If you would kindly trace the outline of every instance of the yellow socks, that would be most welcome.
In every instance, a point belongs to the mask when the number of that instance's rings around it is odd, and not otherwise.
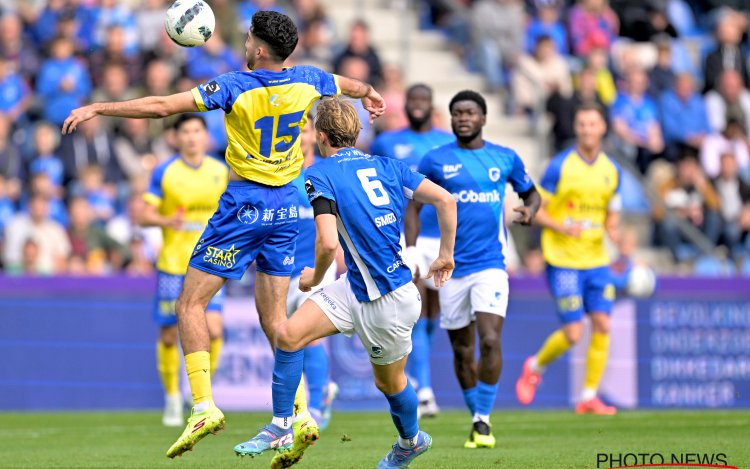
[[[299,384],[295,395],[293,416],[295,417],[300,414],[307,412],[308,409],[307,404],[307,398],[305,386],[305,382],[304,377],[302,377]]]
[[[211,371],[210,354],[206,351],[199,351],[185,355],[186,370],[190,385],[194,404],[199,404],[203,402],[210,402],[212,399],[211,380],[210,369]]]
[[[558,358],[563,354],[571,347],[562,330],[559,329],[550,335],[536,355],[536,364],[537,368],[542,369]]]
[[[213,376],[218,368],[219,361],[223,345],[223,338],[219,337],[211,340],[210,345],[210,364],[211,376]]]
[[[160,375],[166,396],[179,395],[179,350],[176,344],[169,346],[160,341],[157,344],[157,369]]]
[[[607,334],[597,333],[593,333],[587,354],[585,378],[584,383],[584,390],[595,391],[598,387],[606,367],[608,356],[610,341],[610,336]]]

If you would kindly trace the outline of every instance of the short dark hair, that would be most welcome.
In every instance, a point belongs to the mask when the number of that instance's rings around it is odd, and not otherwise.
[[[475,91],[471,90],[464,90],[457,93],[451,100],[449,106],[449,112],[452,112],[453,107],[457,102],[464,101],[474,101],[481,109],[483,114],[486,115],[487,113],[487,107],[486,102],[483,96],[479,93]]]
[[[258,11],[252,16],[250,33],[254,36],[267,44],[275,57],[282,61],[291,55],[298,43],[298,31],[293,21],[288,16],[274,11]]]
[[[607,115],[605,110],[603,106],[601,106],[598,102],[594,101],[588,101],[581,104],[577,107],[575,111],[575,115],[577,116],[579,112],[596,111],[599,115],[606,123],[607,119]]]
[[[187,122],[194,120],[200,121],[200,122],[205,129],[208,129],[207,124],[205,119],[201,115],[193,113],[185,113],[179,115],[173,125],[174,130],[178,130]]]
[[[433,95],[433,91],[432,88],[428,85],[424,83],[417,83],[408,87],[406,91],[405,96],[407,97],[417,90],[423,90],[429,93],[430,97],[434,96]]]

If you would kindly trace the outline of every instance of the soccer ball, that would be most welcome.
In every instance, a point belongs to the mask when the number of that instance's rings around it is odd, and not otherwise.
[[[206,2],[199,0],[176,0],[167,11],[165,22],[165,28],[168,35],[172,41],[181,46],[186,47],[202,46],[211,36],[215,27],[215,19],[213,11]]]
[[[637,264],[632,267],[629,273],[625,290],[628,295],[638,298],[646,298],[653,295],[656,285],[656,276],[654,271],[648,265]]]

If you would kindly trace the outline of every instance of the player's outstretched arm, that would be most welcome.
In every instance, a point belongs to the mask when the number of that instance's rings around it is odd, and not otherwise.
[[[363,107],[370,113],[370,122],[372,123],[374,119],[380,116],[385,112],[386,104],[381,95],[375,90],[373,86],[362,82],[358,80],[341,76],[337,76],[337,80],[342,93],[346,96],[353,98],[357,98],[362,100]]]
[[[303,270],[300,277],[299,287],[301,291],[307,292],[321,283],[327,271],[335,259],[339,244],[336,222],[336,215],[333,213],[320,213],[315,216],[316,231],[315,254],[315,265],[314,270],[308,267]],[[318,202],[319,199],[313,202]]]
[[[532,186],[531,189],[521,194],[519,194],[524,203],[524,206],[513,208],[514,212],[520,213],[520,217],[513,222],[525,225],[531,225],[541,206],[541,198],[536,188]]]
[[[63,123],[62,134],[69,134],[76,130],[77,126],[81,123],[91,119],[97,115],[132,118],[163,118],[174,114],[188,112],[198,112],[199,109],[191,92],[187,91],[167,96],[152,96],[119,102],[94,103],[73,110]]]
[[[440,248],[438,257],[431,265],[427,278],[432,277],[436,287],[442,286],[451,276],[454,269],[454,261],[453,257],[457,222],[457,210],[455,198],[444,189],[431,181],[424,179],[413,193],[413,199],[419,203],[433,205],[436,209],[440,233]]]
[[[170,218],[165,217],[160,214],[157,207],[151,203],[144,201],[136,211],[135,216],[135,220],[140,226],[147,227],[169,227],[173,229],[179,229],[182,225],[184,221],[179,211],[174,217]]]

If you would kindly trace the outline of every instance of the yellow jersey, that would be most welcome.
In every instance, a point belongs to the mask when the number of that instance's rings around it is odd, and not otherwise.
[[[544,257],[547,263],[556,267],[576,269],[589,269],[608,265],[610,260],[605,247],[605,222],[609,211],[619,211],[621,204],[619,193],[621,170],[617,164],[601,151],[593,162],[585,161],[574,148],[561,153],[553,159],[542,178],[539,190],[543,198],[548,202],[546,210],[550,217],[559,223],[570,225],[576,223],[580,225],[582,229],[580,237],[576,238],[545,228],[542,232],[541,244]]]
[[[225,160],[237,174],[248,180],[271,186],[282,186],[294,180],[300,173],[303,160],[299,136],[307,121],[307,115],[314,102],[324,96],[341,94],[336,76],[311,66],[296,66],[276,72],[261,69],[250,72],[232,72],[221,75],[193,89],[192,94],[200,111],[224,109],[228,143]]]
[[[209,220],[218,207],[219,199],[226,188],[228,181],[228,167],[212,157],[205,156],[199,167],[193,167],[177,155],[154,169],[148,190],[144,195],[144,200],[157,207],[162,216],[170,218],[181,212],[184,221],[183,226],[177,230],[167,227],[162,228],[163,238],[163,246],[157,261],[157,267],[160,271],[174,275],[185,275],[194,247]]]

